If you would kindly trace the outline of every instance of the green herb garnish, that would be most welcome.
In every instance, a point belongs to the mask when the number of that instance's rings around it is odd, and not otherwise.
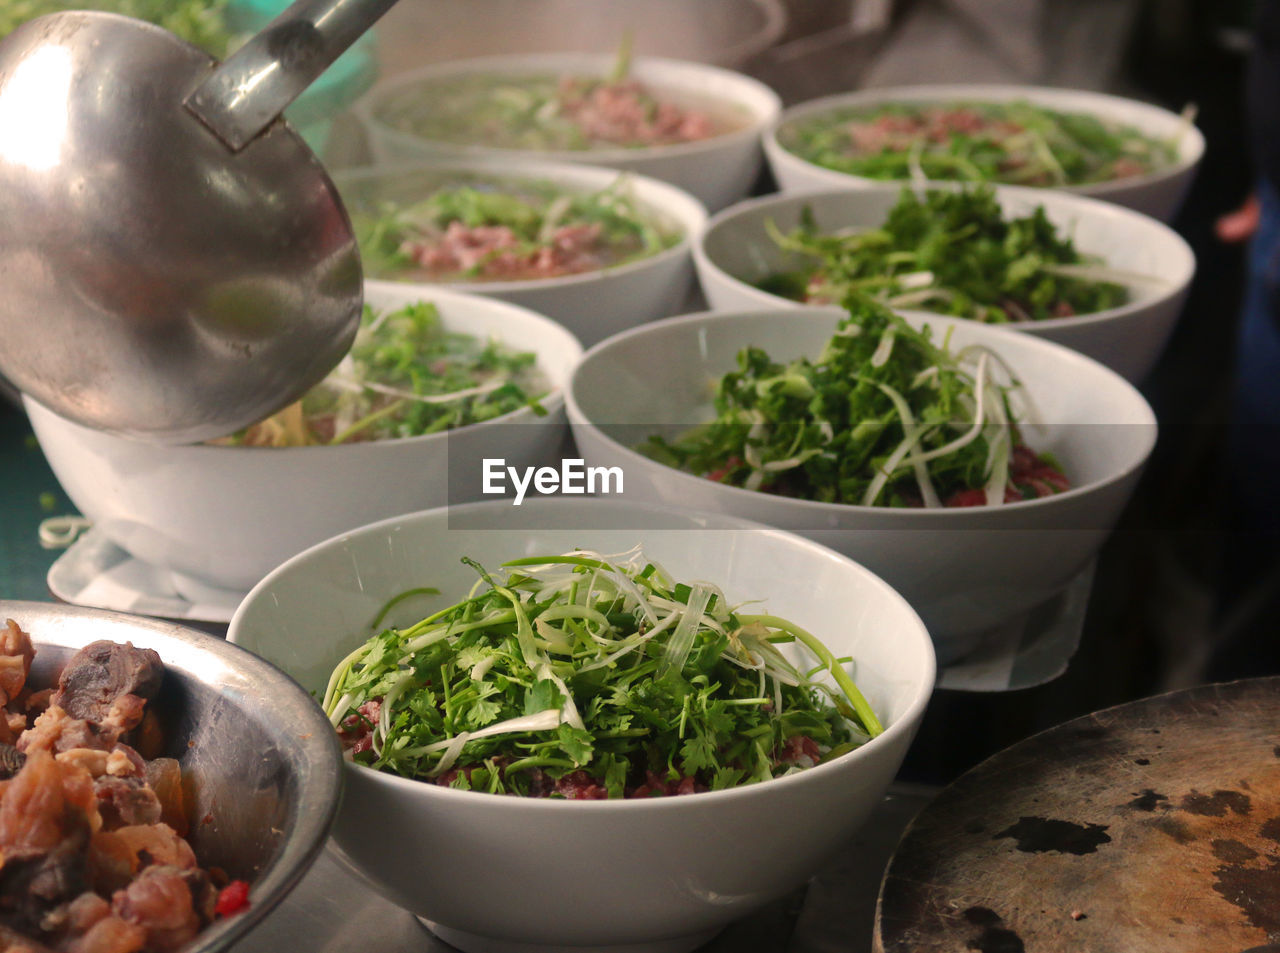
[[[325,693],[324,708],[360,762],[407,777],[495,793],[611,798],[721,789],[780,776],[848,750],[884,730],[873,711],[834,655],[807,631],[774,616],[743,614],[712,584],[675,582],[637,551],[617,559],[579,550],[567,555],[530,556],[504,563],[505,573],[492,575],[473,562],[480,578],[468,598],[405,628],[386,628],[337,664]],[[798,665],[777,646],[789,642],[811,659]]]
[[[497,342],[446,330],[434,304],[421,302],[381,313],[366,305],[354,346],[334,371],[297,403],[238,434],[214,443],[256,446],[298,446],[421,436],[489,420],[525,407],[545,413],[537,401],[548,390],[532,352],[516,352]]]
[[[1097,312],[1125,304],[1131,295],[1123,285],[1105,279],[1111,275],[1100,263],[1079,253],[1070,238],[1060,236],[1041,206],[1028,216],[1006,219],[992,187],[980,187],[967,190],[936,190],[919,196],[907,188],[879,228],[848,232],[822,233],[809,206],[803,210],[799,227],[782,235],[770,221],[767,225],[778,246],[809,261],[798,270],[767,277],[758,287],[791,299],[815,303],[840,302],[851,290],[870,294],[895,307],[917,308],[995,323],[1032,321]]]
[[[991,504],[1067,489],[1065,477],[1045,459],[1021,446],[1010,397],[1018,385],[998,356],[975,344],[955,351],[868,298],[859,295],[848,300],[849,312],[818,356],[778,363],[758,347],[748,347],[738,354],[738,367],[716,383],[715,418],[670,440],[654,435],[638,449],[655,460],[726,484],[819,502],[902,507]]]
[[[1079,185],[1145,175],[1177,161],[1177,137],[1164,142],[1142,134],[1136,128],[1085,114],[1060,112],[1021,101],[1002,103],[887,104],[876,108],[857,107],[838,109],[799,120],[782,129],[779,139],[785,148],[808,161],[838,171],[880,180],[929,179],[996,182],[1037,186]]]
[[[91,10],[117,13],[159,25],[219,59],[224,59],[239,36],[229,27],[227,20],[228,0],[6,0],[0,10],[0,36],[6,35],[22,23],[43,15],[72,10]]]

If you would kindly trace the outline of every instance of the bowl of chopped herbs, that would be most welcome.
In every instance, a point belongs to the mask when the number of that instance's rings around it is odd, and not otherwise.
[[[625,37],[616,53],[539,53],[497,54],[435,63],[388,78],[356,104],[378,162],[486,156],[516,166],[526,161],[569,161],[631,171],[669,182],[689,192],[710,209],[720,209],[749,193],[762,167],[761,135],[781,113],[781,100],[771,88],[744,74],[699,62],[633,55]]]
[[[1068,191],[1104,199],[1170,221],[1177,211],[1205,150],[1204,136],[1194,126],[1194,105],[1178,114],[1148,103],[1090,91],[1014,85],[951,84],[880,88],[827,96],[787,109],[765,137],[765,152],[774,175],[783,191],[889,181],[942,181],[989,182]]]
[[[550,319],[512,304],[450,290],[395,287],[368,290],[365,313],[353,347],[328,377],[291,406],[238,432],[201,445],[161,445],[82,427],[27,399],[26,404],[34,432],[58,480],[77,507],[112,542],[146,564],[171,572],[178,587],[196,589],[203,584],[243,593],[288,556],[339,531],[394,514],[481,495],[480,460],[497,457],[518,468],[552,459],[566,434],[562,392],[582,349],[574,336]]]
[[[1008,186],[932,183],[921,189],[894,183],[877,183],[864,187],[780,194],[740,203],[714,216],[694,247],[695,262],[707,300],[716,309],[837,304],[850,292],[864,293],[892,307],[935,312],[1008,327],[1059,342],[1104,363],[1132,382],[1140,382],[1156,363],[1177,322],[1195,270],[1195,255],[1177,232],[1147,216],[1083,196]]]
[[[891,587],[852,560],[799,536],[736,518],[626,500],[542,498],[514,507],[503,501],[461,505],[383,521],[322,543],[284,564],[251,592],[231,623],[229,638],[288,671],[322,703],[347,752],[345,793],[333,840],[346,859],[391,899],[424,918],[437,935],[464,951],[564,949],[682,951],[699,946],[730,921],[802,884],[861,824],[896,772],[933,689],[935,656],[921,619]]]
[[[967,319],[891,311],[867,296],[838,307],[707,313],[668,319],[610,339],[588,351],[571,380],[566,406],[577,445],[588,465],[620,467],[627,475],[627,496],[715,510],[806,534],[868,565],[903,593],[928,624],[940,657],[951,661],[980,644],[992,630],[1051,598],[1082,571],[1098,551],[1131,493],[1156,439],[1155,416],[1137,389],[1099,363],[1051,342]]]
[[[706,221],[706,211],[696,199],[672,185],[633,173],[623,173],[577,164],[529,161],[514,165],[508,160],[478,157],[450,162],[411,163],[346,171],[334,177],[356,230],[366,276],[377,287],[384,283],[419,286],[425,294],[438,285],[482,294],[527,307],[559,321],[587,345],[645,321],[679,312],[694,281],[689,248]]]

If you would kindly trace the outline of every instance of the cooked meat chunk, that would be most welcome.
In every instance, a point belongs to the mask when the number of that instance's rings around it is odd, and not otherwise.
[[[106,641],[98,641],[85,646],[70,659],[59,678],[59,688],[53,697],[52,704],[59,706],[73,717],[101,725],[108,720],[121,697],[131,695],[142,701],[153,698],[159,689],[163,675],[163,664],[155,650],[135,648],[131,643],[119,644]],[[141,717],[142,704],[125,703],[129,711],[115,711],[116,719],[135,718],[129,727],[135,726]],[[136,706],[136,719],[132,710]]]
[[[102,830],[93,836],[90,847],[90,871],[94,890],[108,895],[126,886],[134,876],[149,865],[156,864],[195,870],[196,860],[190,846],[167,825],[159,823],[147,825],[129,825],[112,831]]]
[[[0,925],[0,950],[4,953],[55,953],[50,948],[10,928]]]
[[[202,869],[197,867],[184,870],[182,875],[189,888],[192,898],[193,907],[203,924],[212,922],[216,916],[225,916],[231,914],[219,907],[219,903],[225,900],[224,895],[228,889],[236,889],[230,884],[220,890],[215,887],[208,873]],[[241,885],[244,890],[244,898],[242,904],[235,909],[242,909],[248,906],[247,894],[249,885],[244,881],[236,881],[232,883]]]
[[[134,749],[127,745],[118,743],[108,755],[106,766],[106,773],[115,777],[128,777],[147,778],[147,763]]]
[[[118,916],[145,929],[147,936],[146,948],[161,953],[175,950],[195,937],[201,926],[200,918],[195,909],[191,891],[182,870],[169,866],[157,865],[146,868],[128,887],[114,895],[112,903],[113,909]]]
[[[34,752],[13,780],[0,782],[0,898],[0,921],[28,933],[36,932],[49,912],[88,889],[88,863],[86,853],[92,826],[99,821],[89,774],[73,764],[59,764],[47,751]]]
[[[127,693],[117,697],[111,704],[106,715],[99,724],[104,733],[113,733],[117,738],[131,731],[139,725],[143,718],[146,702],[141,696]]]
[[[564,113],[574,119],[588,138],[604,142],[637,145],[666,145],[707,139],[716,132],[710,115],[698,110],[682,108],[668,101],[655,101],[651,93],[638,81],[632,80],[585,86],[575,77],[563,77],[560,87],[560,104]]]
[[[91,886],[99,895],[108,896],[127,885],[139,866],[137,856],[126,842],[113,831],[100,831],[91,838],[88,854]]]
[[[11,618],[0,631],[0,707],[7,705],[21,693],[34,655],[34,650],[28,636]]]
[[[27,693],[24,703],[24,709],[28,715],[37,715],[45,710],[50,705],[50,700],[56,689],[51,687]]]
[[[95,779],[107,772],[107,766],[108,752],[102,749],[80,748],[75,748],[58,752],[55,757],[60,764],[73,764],[85,770]]]
[[[115,777],[105,774],[96,780],[94,789],[97,796],[105,830],[113,830],[126,826],[155,824],[161,820],[161,805],[155,793],[144,780],[136,777]]]
[[[93,803],[92,779],[84,770],[75,765],[59,764],[47,751],[36,751],[29,756],[23,769],[11,780],[0,783],[0,853],[6,862],[11,858],[41,854],[52,850],[65,838],[69,815],[77,813],[87,817],[91,809],[96,819],[96,807]]]
[[[31,935],[44,930],[47,924],[57,922],[56,913],[59,908],[89,888],[86,849],[89,839],[88,825],[82,815],[68,823],[66,837],[49,852],[8,860],[0,872],[0,920]]]
[[[144,948],[147,940],[147,931],[141,926],[114,915],[108,915],[97,921],[83,934],[67,945],[67,953],[136,953]]]
[[[507,225],[485,225],[469,227],[458,221],[451,221],[443,233],[423,240],[406,242],[400,251],[437,277],[442,278],[463,274],[494,280],[517,280],[551,278],[580,273],[605,267],[608,248],[600,223],[576,223],[557,227],[550,235],[536,243],[525,242]]]
[[[135,857],[135,868],[143,867],[148,863],[156,863],[186,869],[196,867],[196,859],[190,845],[165,823],[154,823],[143,825],[129,825],[112,832]]]
[[[37,749],[59,754],[77,749],[93,749],[106,751],[113,747],[117,738],[114,732],[104,734],[98,727],[86,720],[72,717],[58,705],[51,705],[36,720],[32,727],[23,733],[17,743],[17,748],[29,755]]]
[[[65,907],[65,929],[70,933],[77,936],[85,933],[96,923],[111,913],[110,903],[98,894],[86,891]]]

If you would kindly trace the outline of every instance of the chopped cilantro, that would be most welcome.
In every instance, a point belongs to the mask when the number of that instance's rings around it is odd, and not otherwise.
[[[616,559],[580,551],[569,555],[528,557],[507,562],[504,575],[476,568],[482,577],[470,597],[405,628],[385,628],[343,660],[332,674],[323,706],[340,733],[369,732],[368,706],[376,701],[378,714],[357,761],[404,776],[499,793],[532,794],[559,791],[557,784],[588,785],[610,797],[663,795],[673,783],[695,790],[716,790],[800,770],[832,750],[847,751],[882,731],[881,724],[843,667],[817,638],[783,618],[739,613],[711,584],[679,585],[637,551]],[[801,666],[777,648],[778,642],[793,642],[806,654]]]

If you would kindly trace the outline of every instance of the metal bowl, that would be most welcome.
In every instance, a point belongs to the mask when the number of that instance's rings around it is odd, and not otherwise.
[[[102,638],[157,650],[166,668],[160,693],[151,703],[165,729],[165,756],[178,759],[190,787],[193,828],[188,836],[202,867],[220,866],[231,877],[250,881],[250,906],[243,912],[209,925],[182,953],[210,953],[227,949],[245,935],[294,888],[323,847],[340,799],[341,757],[336,736],[321,710],[295,681],[258,657],[220,639],[171,623],[121,614],[46,603],[0,600],[0,624],[10,617],[29,634],[37,652],[29,681],[38,686],[53,684],[62,666],[78,648]]]

